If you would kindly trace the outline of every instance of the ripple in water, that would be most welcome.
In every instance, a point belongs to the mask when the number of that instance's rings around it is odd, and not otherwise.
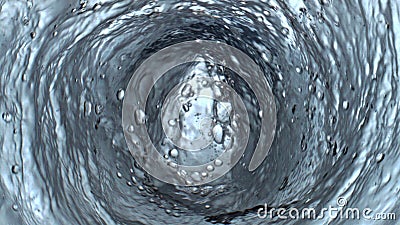
[[[45,1],[35,2],[29,1],[0,1],[0,88],[0,147],[0,217],[3,224],[205,224],[213,223],[264,224],[266,220],[257,217],[257,210],[266,203],[272,207],[321,208],[337,204],[338,197],[345,197],[350,207],[371,208],[375,212],[387,212],[400,213],[398,201],[400,188],[399,175],[399,70],[399,3],[395,1],[355,1],[333,2],[329,0],[294,1],[116,1],[89,2],[85,1]],[[261,69],[275,96],[277,119],[275,138],[267,158],[256,170],[249,172],[248,163],[252,155],[246,152],[235,167],[222,178],[201,186],[175,186],[158,181],[144,171],[135,161],[129,152],[121,125],[121,113],[127,85],[132,75],[145,59],[164,48],[181,42],[201,39],[219,41],[241,50],[254,60]],[[284,220],[274,217],[269,222],[279,224],[319,224],[328,222],[329,218],[318,220]],[[165,154],[169,158],[191,157],[176,149],[167,148]],[[210,173],[225,162],[216,161],[198,176]],[[213,131],[218,143],[222,143],[222,128],[217,126]],[[144,123],[151,118],[143,112],[137,112],[139,122]],[[349,224],[348,220],[335,219],[332,224]],[[137,127],[131,125],[126,131],[134,133]],[[173,78],[182,82],[184,75]],[[177,126],[180,122],[172,120],[170,124]],[[217,156],[210,154],[210,161]],[[188,67],[183,72],[192,71]]]

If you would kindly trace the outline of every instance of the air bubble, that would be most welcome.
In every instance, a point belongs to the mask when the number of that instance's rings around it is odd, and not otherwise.
[[[94,3],[93,10],[95,11],[100,9],[101,8],[101,4],[100,3],[96,3],[95,5]]]
[[[198,182],[201,181],[201,177],[200,173],[196,172],[195,172],[191,174],[191,177],[193,180]]]
[[[13,165],[11,168],[12,173],[14,174],[18,174],[20,170],[20,167],[17,165]]]
[[[12,117],[10,113],[8,112],[6,112],[2,114],[2,117],[5,122],[9,123],[12,119]]]
[[[221,125],[219,124],[217,124],[212,130],[213,136],[216,143],[221,143],[223,139],[223,129]]]
[[[219,159],[216,159],[214,162],[215,166],[220,167],[218,166],[222,166],[223,162]]]
[[[320,91],[317,92],[317,97],[319,100],[323,100],[324,96],[324,93]]]
[[[133,133],[134,131],[134,126],[133,125],[129,125],[127,130],[129,131],[127,132]]]
[[[23,25],[27,26],[28,25],[30,20],[29,19],[27,16],[24,16],[22,21],[23,23]]]
[[[84,116],[86,117],[90,115],[92,110],[92,105],[89,101],[85,101],[84,104]]]
[[[183,88],[182,89],[181,94],[183,97],[187,97],[186,98],[191,96],[192,94],[192,86],[189,84],[185,84]]]
[[[349,102],[348,101],[344,101],[342,107],[343,105],[343,109],[347,110],[349,107]]]
[[[123,100],[125,93],[126,92],[122,89],[119,89],[117,92],[117,99],[121,101]]]
[[[191,189],[191,193],[196,194],[200,193],[200,189],[197,187],[192,187]]]
[[[313,94],[314,92],[315,94],[316,88],[315,83],[314,85],[313,83],[309,85],[309,92]]]
[[[173,168],[177,168],[179,166],[175,163],[170,161],[170,162],[167,163],[167,165]]]
[[[117,177],[120,178],[122,177],[122,174],[119,172],[117,172]]]
[[[285,36],[287,36],[289,33],[289,29],[285,27],[284,26],[281,30],[281,33]]]
[[[175,126],[176,124],[176,120],[174,119],[170,119],[168,122],[169,125],[171,126]]]
[[[138,125],[139,124],[144,124],[145,122],[145,114],[142,110],[138,109],[140,110],[136,110],[135,113],[135,119]]]
[[[376,157],[376,162],[378,163],[382,162],[385,156],[383,153],[379,153]]]
[[[189,104],[185,103],[187,104],[183,104],[182,107],[185,112],[188,112],[190,109]]]
[[[178,157],[179,153],[177,149],[174,149],[170,150],[169,154],[170,156],[175,158]]]
[[[102,105],[98,104],[94,107],[95,114],[96,113],[98,115],[102,113],[104,109],[104,107]]]

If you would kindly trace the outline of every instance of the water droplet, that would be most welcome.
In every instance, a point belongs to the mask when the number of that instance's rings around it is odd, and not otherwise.
[[[301,73],[302,72],[302,68],[298,67],[296,67],[296,71],[297,73]]]
[[[135,117],[137,124],[144,124],[145,122],[145,113],[141,110],[136,110],[135,113]]]
[[[211,207],[211,206],[207,204],[206,206],[205,204],[205,208],[208,209]]]
[[[19,207],[18,206],[17,204],[13,204],[12,207],[13,210],[16,211],[17,211]]]
[[[20,169],[21,168],[17,165],[13,165],[11,168],[12,173],[15,174],[19,173]]]
[[[53,37],[56,37],[58,34],[58,32],[56,31],[53,32]]]
[[[177,149],[172,149],[172,151],[171,149],[169,153],[170,155],[170,156],[175,158],[178,157],[179,153]]]
[[[259,117],[262,118],[263,116],[263,111],[261,109],[259,112]]]
[[[219,159],[216,159],[214,162],[215,166],[219,167],[220,166],[224,163]]]
[[[11,121],[12,117],[10,113],[8,112],[4,112],[2,115],[3,120],[8,123],[9,122]]]
[[[117,96],[118,100],[122,101],[124,97],[125,91],[123,89],[119,89],[117,92]]]
[[[378,163],[382,162],[385,156],[385,154],[383,153],[379,153],[376,157],[376,162]]]
[[[30,35],[30,36],[33,40],[36,36],[36,32],[31,32]]]
[[[208,165],[206,168],[207,170],[211,172],[212,171],[214,171],[214,167],[212,165]]]
[[[343,105],[343,109],[347,110],[349,107],[349,102],[348,101],[344,101],[342,107]]]

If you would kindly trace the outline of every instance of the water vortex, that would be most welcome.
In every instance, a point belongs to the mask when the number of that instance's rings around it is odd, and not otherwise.
[[[390,0],[340,1],[321,0],[197,1],[53,1],[0,1],[0,147],[0,222],[6,224],[198,224],[222,223],[243,224],[343,224],[359,223],[395,225],[396,221],[354,221],[325,218],[317,220],[284,220],[277,217],[261,219],[256,212],[267,203],[269,207],[297,208],[312,207],[318,210],[328,206],[371,208],[375,212],[390,212],[400,214],[398,201],[400,188],[399,169],[399,85],[400,3]],[[240,51],[257,66],[238,60],[234,69],[217,60],[218,55],[212,54],[208,60],[188,60],[172,66],[161,64],[146,67],[146,60],[168,48],[193,41],[219,43]],[[161,181],[147,170],[158,164],[145,165],[145,161],[140,162],[131,147],[140,144],[155,148],[160,160],[182,166],[203,166],[201,171],[177,171],[190,182],[174,183]],[[123,113],[125,104],[143,96],[148,99],[139,103],[142,108],[130,109],[127,124]],[[218,159],[237,140],[243,142],[228,167],[231,158]],[[134,81],[141,70],[157,74],[162,77],[142,83]],[[263,76],[240,76],[247,66]],[[223,168],[228,169],[218,177],[201,183],[209,175]],[[255,154],[259,145],[268,155]],[[177,49],[174,54],[194,53]],[[239,111],[240,119],[235,120],[235,110]],[[140,129],[148,136],[145,142]],[[146,88],[146,94],[139,88]]]

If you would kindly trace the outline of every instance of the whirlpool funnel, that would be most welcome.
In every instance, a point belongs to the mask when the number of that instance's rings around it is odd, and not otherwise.
[[[206,0],[112,1],[0,0],[0,225],[68,225],[105,224],[109,225],[154,224],[294,224],[298,225],[331,224],[399,224],[400,158],[399,100],[400,2],[392,0],[339,1],[325,0],[264,0],[244,1]]]

